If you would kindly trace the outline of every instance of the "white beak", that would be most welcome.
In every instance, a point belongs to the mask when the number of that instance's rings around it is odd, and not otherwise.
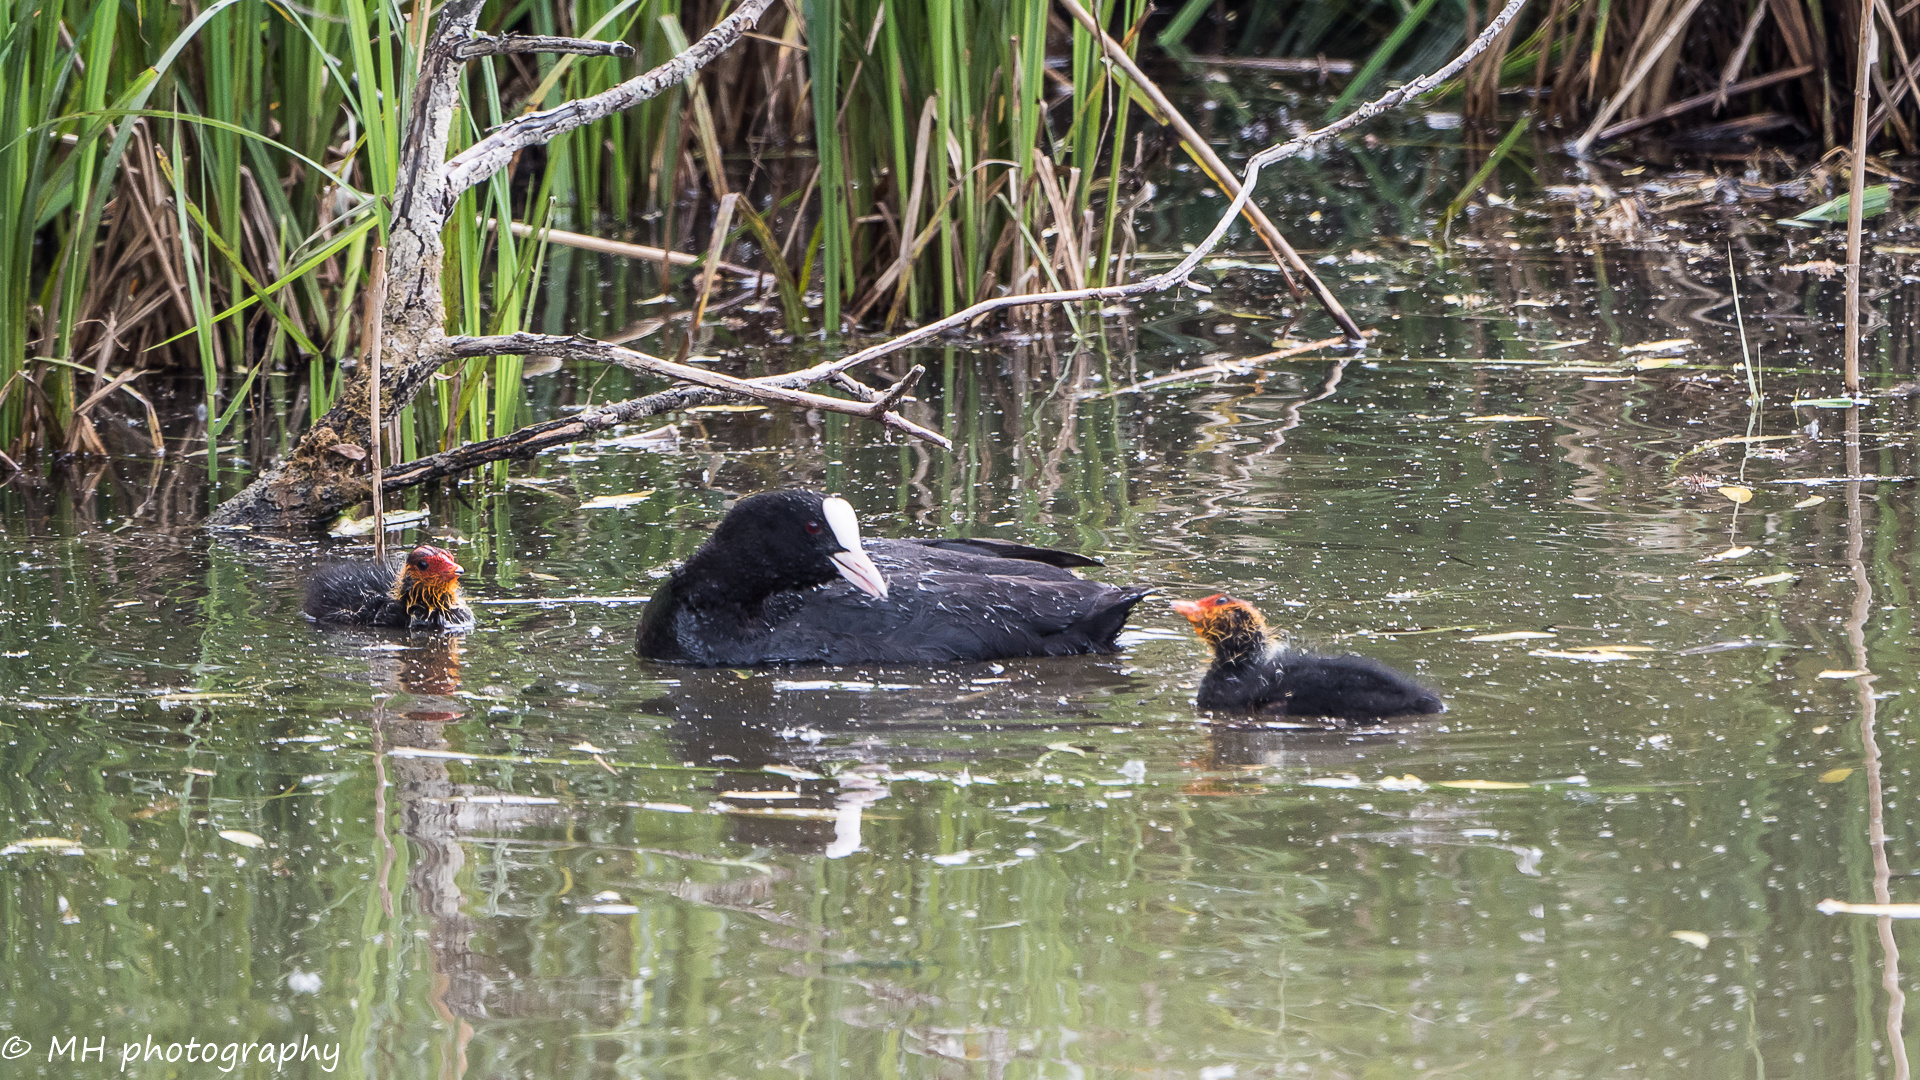
[[[865,552],[860,538],[857,519],[850,504],[838,497],[828,497],[823,502],[823,513],[835,539],[844,550],[830,556],[839,572],[846,580],[870,596],[883,600],[887,598],[888,588],[885,577]]]

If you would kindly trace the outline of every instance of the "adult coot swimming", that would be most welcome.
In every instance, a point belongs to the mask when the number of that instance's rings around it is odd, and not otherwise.
[[[463,632],[473,629],[476,618],[460,594],[459,581],[463,569],[444,548],[424,545],[414,548],[399,564],[367,562],[343,563],[323,567],[310,579],[303,611],[317,621],[327,623]]]
[[[640,621],[637,651],[643,658],[703,666],[746,666],[773,663],[931,663],[1115,651],[1114,640],[1132,608],[1148,592],[1083,580],[1068,568],[1099,564],[1079,555],[994,540],[861,540],[854,510],[845,500],[801,490],[779,490],[743,498],[725,515],[709,539],[656,589]]]
[[[1174,601],[1172,605],[1213,649],[1214,659],[1199,688],[1196,703],[1202,710],[1372,720],[1401,715],[1441,713],[1445,707],[1437,694],[1405,675],[1371,659],[1356,655],[1326,656],[1288,649],[1275,641],[1260,613],[1247,602],[1216,594],[1198,601]]]

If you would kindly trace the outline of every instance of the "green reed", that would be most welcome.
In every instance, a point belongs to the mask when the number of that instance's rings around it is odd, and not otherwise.
[[[254,425],[243,402],[260,382],[304,391],[308,421],[335,401],[360,344],[360,293],[385,234],[417,61],[413,4],[218,0],[195,9],[157,0],[0,0],[0,449],[108,450],[81,403],[117,375],[139,369],[194,371],[204,383],[205,427],[173,438],[218,465],[220,442]],[[895,329],[994,295],[1111,281],[1126,250],[1131,87],[1116,82],[1097,42],[1050,0],[811,0],[773,9],[756,33],[689,85],[559,141],[464,197],[447,230],[449,332],[480,333],[529,327],[546,261],[508,222],[612,235],[701,254],[720,198],[740,195],[727,257],[773,271],[791,332]],[[1207,51],[1353,57],[1336,109],[1435,63],[1490,14],[1491,6],[1355,0],[1338,5],[1248,4],[1230,24],[1208,0],[1183,0],[1152,30],[1157,47],[1182,62]],[[519,57],[471,66],[455,146],[516,115],[594,93],[666,59],[725,13],[725,0],[499,0],[481,19],[483,29],[628,39],[637,58]],[[1475,119],[1491,118],[1500,88],[1536,85],[1535,113],[1578,118],[1611,93],[1666,8],[1652,0],[1548,0],[1451,90]],[[394,452],[409,455],[511,430],[525,412],[517,359],[466,361],[400,417]],[[1760,47],[1836,62],[1791,86],[1810,101],[1847,63],[1819,31],[1832,13],[1822,6],[1762,26]],[[1136,53],[1149,29],[1147,0],[1086,0],[1099,21]],[[1705,71],[1738,45],[1737,32],[1688,39]],[[648,288],[674,296],[691,271],[662,262],[647,265]],[[686,339],[686,311],[670,303],[654,344]],[[616,298],[614,311],[577,316],[619,330],[640,317]],[[1692,92],[1687,73],[1666,73],[1661,94]]]

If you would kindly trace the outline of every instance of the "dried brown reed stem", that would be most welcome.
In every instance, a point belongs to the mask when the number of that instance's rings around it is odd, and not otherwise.
[[[1868,120],[1871,87],[1870,74],[1876,59],[1873,0],[1861,0],[1855,59],[1856,71],[1847,229],[1847,248],[1843,375],[1843,384],[1848,393],[1857,393],[1860,385],[1861,294],[1861,276]]]
[[[1584,132],[1574,143],[1573,150],[1577,156],[1586,156],[1601,132],[1638,89],[1690,22],[1704,0],[1686,0],[1685,4],[1668,22],[1652,45],[1645,49],[1625,80],[1603,106]]]
[[[368,412],[374,418],[382,417],[380,397],[382,350],[382,321],[386,268],[386,247],[375,247],[370,275],[367,284],[364,322],[366,345]],[[381,423],[370,424],[368,435],[368,447],[375,561],[384,561],[386,554],[385,528],[381,478],[382,474]]]

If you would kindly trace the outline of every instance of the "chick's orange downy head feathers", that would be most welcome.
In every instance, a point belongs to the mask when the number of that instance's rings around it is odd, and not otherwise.
[[[423,544],[410,552],[395,585],[395,596],[411,609],[418,607],[431,611],[449,610],[460,605],[458,585],[463,569],[445,549]]]
[[[1197,601],[1173,601],[1171,607],[1189,621],[1198,635],[1209,644],[1218,648],[1225,642],[1243,648],[1264,641],[1267,629],[1263,616],[1248,603],[1222,594],[1216,594]]]
[[[430,579],[458,578],[464,571],[448,551],[435,546],[423,545],[414,549],[408,556],[406,562],[406,574]]]

